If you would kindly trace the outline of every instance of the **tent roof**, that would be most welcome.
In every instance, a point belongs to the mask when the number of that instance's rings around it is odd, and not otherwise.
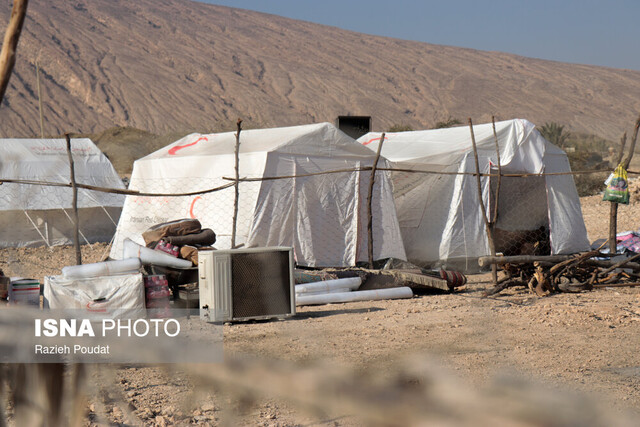
[[[278,128],[243,130],[240,135],[240,154],[253,153],[279,152],[292,154],[322,156],[371,156],[371,151],[357,143],[330,123],[319,123],[306,125]],[[235,151],[236,138],[235,131],[215,134],[203,134],[195,133],[188,135],[173,143],[144,157],[140,161],[156,159],[197,157],[223,155],[233,155]]]
[[[68,163],[67,145],[65,139],[28,139],[9,138],[5,139],[0,139],[0,160],[3,162],[35,162],[52,161]],[[78,157],[103,156],[103,154],[91,140],[87,138],[74,138],[72,141],[72,151],[74,159]]]
[[[382,156],[393,162],[427,162],[431,164],[448,165],[457,163],[461,157],[472,149],[470,128],[467,126],[460,127],[428,130],[411,131],[385,134],[385,141],[381,152]],[[502,162],[509,163],[520,145],[527,141],[529,136],[535,129],[535,125],[524,119],[513,119],[496,123],[496,132],[500,148]],[[475,141],[479,151],[485,151],[495,156],[495,140],[492,123],[473,125]],[[381,132],[370,132],[357,140],[375,152],[378,148]],[[563,152],[548,142],[547,147],[554,152]]]

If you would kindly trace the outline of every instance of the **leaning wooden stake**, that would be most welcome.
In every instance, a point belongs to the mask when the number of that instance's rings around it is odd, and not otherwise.
[[[236,240],[237,218],[238,214],[239,192],[239,158],[240,138],[240,134],[242,129],[241,124],[243,120],[239,118],[237,122],[236,144],[235,149],[235,186],[234,184],[235,193],[234,202],[233,219],[231,241],[231,247],[232,249],[236,248]]]
[[[636,122],[632,139],[627,156],[622,159],[622,156],[624,152],[624,147],[626,140],[626,132],[623,136],[623,139],[621,143],[621,150],[618,157],[619,161],[616,165],[620,163],[624,169],[628,169],[634,153],[638,135],[638,131],[640,127],[640,116]],[[609,243],[610,253],[617,253],[617,219],[618,203],[611,202],[610,216]]]
[[[13,6],[9,23],[6,29],[4,40],[0,54],[0,101],[4,100],[4,95],[9,82],[10,77],[16,61],[16,50],[22,28],[26,14],[28,4],[28,0],[14,0]]]
[[[491,254],[494,258],[496,255],[492,229],[487,214],[486,208],[483,200],[481,179],[480,172],[478,152],[473,129],[472,118],[468,119],[470,129],[472,146],[473,147],[478,191],[478,197],[482,215],[485,225],[488,240]],[[494,286],[496,286],[498,281],[497,278],[497,266],[492,263],[492,277]]]
[[[67,152],[69,161],[70,173],[70,177],[73,195],[73,212],[74,234],[74,241],[76,256],[76,265],[82,265],[79,235],[79,221],[77,201],[78,197],[78,190],[76,185],[75,176],[74,164],[71,147],[71,141],[70,136],[67,132],[65,136],[67,144]]]
[[[369,185],[367,201],[368,211],[368,221],[367,225],[368,239],[368,258],[369,266],[373,269],[373,235],[372,226],[373,222],[372,211],[372,201],[373,189],[375,181],[375,176],[378,162],[380,157],[383,144],[386,134],[383,132],[380,139],[373,165]]]

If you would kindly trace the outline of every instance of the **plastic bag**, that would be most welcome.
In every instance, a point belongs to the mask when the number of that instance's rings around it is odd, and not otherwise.
[[[603,200],[625,204],[629,204],[629,192],[627,180],[627,171],[620,165],[618,165],[614,172],[609,177],[605,182],[607,186],[604,192]]]

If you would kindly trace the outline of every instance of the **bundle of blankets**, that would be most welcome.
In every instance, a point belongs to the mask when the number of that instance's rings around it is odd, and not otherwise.
[[[141,234],[147,247],[152,249],[159,250],[184,259],[190,260],[194,265],[198,265],[198,249],[209,248],[216,242],[216,235],[213,230],[207,228],[203,229],[198,219],[181,219],[154,225]]]

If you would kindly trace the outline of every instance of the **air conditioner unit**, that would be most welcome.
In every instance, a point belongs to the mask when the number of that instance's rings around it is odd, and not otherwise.
[[[227,250],[199,250],[198,255],[200,318],[208,322],[218,322],[255,319],[283,318],[295,315],[295,292],[293,274],[293,250],[288,247],[267,247]]]

